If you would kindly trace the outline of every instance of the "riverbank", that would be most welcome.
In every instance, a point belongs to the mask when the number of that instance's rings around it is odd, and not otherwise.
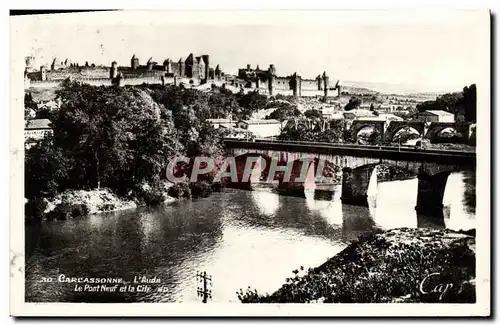
[[[401,228],[373,234],[360,238],[321,266],[305,271],[301,268],[293,271],[294,275],[286,280],[286,284],[272,294],[260,294],[255,290],[248,289],[244,293],[241,289],[237,297],[244,303],[299,303],[314,302],[337,303],[388,303],[411,302],[440,302],[475,303],[475,231],[459,232],[447,230]]]
[[[145,184],[141,189],[140,194],[136,194],[127,196],[120,196],[106,188],[87,190],[67,190],[59,194],[52,198],[36,198],[26,201],[25,210],[26,222],[40,221],[64,220],[88,215],[127,210],[145,206],[167,205],[176,201],[189,198],[194,198],[207,197],[214,191],[220,190],[219,185],[204,182],[188,183],[184,182],[175,184],[167,182],[162,182],[160,186],[154,189]]]

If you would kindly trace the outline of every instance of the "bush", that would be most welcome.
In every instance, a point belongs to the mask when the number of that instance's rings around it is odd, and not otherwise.
[[[29,222],[41,221],[45,215],[44,212],[47,206],[47,202],[42,198],[36,197],[29,200],[28,201],[25,205],[25,219],[28,223]]]
[[[139,199],[145,202],[146,205],[151,206],[155,206],[159,205],[163,203],[165,199],[164,192],[159,185],[154,185],[145,189],[147,188],[141,188],[139,189],[137,194]]]
[[[180,199],[181,198],[191,198],[191,190],[188,184],[186,183],[177,183],[170,187],[168,191],[168,195],[174,198]]]
[[[114,203],[107,203],[105,204],[104,204],[99,207],[99,211],[112,211],[116,208]]]
[[[212,192],[212,187],[210,183],[206,182],[193,182],[195,183],[190,183],[189,188],[190,186],[192,198],[204,198],[209,196]]]
[[[70,218],[71,216],[72,206],[68,203],[63,201],[63,202],[58,205],[51,211],[47,214],[47,220],[65,220]]]
[[[212,183],[211,187],[213,192],[222,192],[224,188],[224,184],[223,186],[222,182],[215,182],[213,183]]]
[[[70,216],[74,218],[77,217],[79,217],[87,215],[89,212],[89,211],[88,207],[84,204],[73,204],[70,209]]]

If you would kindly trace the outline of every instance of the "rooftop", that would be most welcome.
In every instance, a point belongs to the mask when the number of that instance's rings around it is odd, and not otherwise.
[[[257,119],[253,120],[243,120],[241,121],[247,124],[280,124],[282,123],[278,120],[274,119]]]
[[[28,125],[25,128],[25,130],[42,129],[51,129],[51,125],[50,127],[51,121],[48,119],[34,119],[28,121]]]
[[[428,110],[424,112],[427,113],[428,113],[441,116],[454,116],[454,114],[443,110]]]
[[[224,118],[215,118],[211,119],[207,119],[208,122],[215,123],[228,123],[233,122],[232,120]]]
[[[356,116],[357,117],[373,117],[374,115],[372,111],[363,109],[352,109],[354,110],[344,111],[345,114],[352,114]]]

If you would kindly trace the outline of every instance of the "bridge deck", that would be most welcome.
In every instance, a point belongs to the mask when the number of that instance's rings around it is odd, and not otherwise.
[[[295,152],[314,153],[332,155],[345,155],[359,157],[366,157],[397,160],[404,161],[416,161],[472,166],[476,166],[476,153],[472,152],[445,150],[414,149],[410,148],[386,146],[348,145],[313,142],[283,141],[274,141],[262,140],[250,141],[226,138],[224,141],[227,148],[238,148]]]

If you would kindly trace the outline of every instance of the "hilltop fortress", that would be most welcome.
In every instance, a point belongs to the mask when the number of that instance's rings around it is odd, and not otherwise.
[[[35,58],[32,56],[26,57],[25,80],[25,88],[36,87],[55,87],[67,78],[92,85],[115,85],[119,86],[128,85],[150,84],[175,85],[182,83],[186,85],[199,86],[207,83],[230,88],[235,91],[242,90],[257,90],[263,94],[274,95],[278,94],[299,96],[312,96],[321,95],[328,96],[329,90],[337,90],[336,96],[340,97],[341,89],[339,80],[333,87],[330,83],[329,77],[325,72],[314,79],[304,79],[296,73],[290,76],[284,77],[277,76],[274,64],[270,64],[269,69],[261,70],[258,65],[255,70],[248,64],[246,68],[239,69],[237,75],[225,74],[217,64],[215,68],[211,68],[210,57],[206,54],[195,57],[191,52],[184,61],[182,58],[175,62],[167,58],[160,64],[150,57],[144,66],[140,64],[139,58],[133,55],[128,66],[118,66],[117,62],[113,61],[110,66],[96,66],[87,62],[83,65],[73,63],[69,60],[59,61],[55,57],[50,66],[42,65],[38,71],[34,66]]]

